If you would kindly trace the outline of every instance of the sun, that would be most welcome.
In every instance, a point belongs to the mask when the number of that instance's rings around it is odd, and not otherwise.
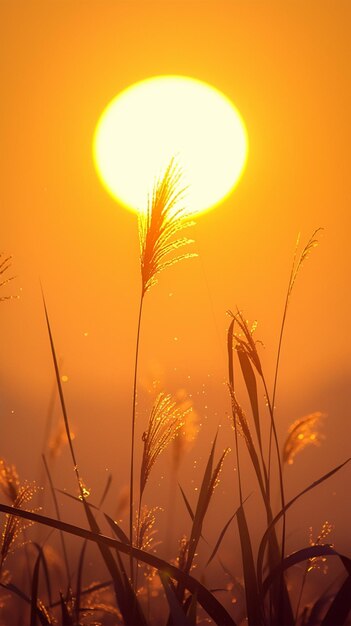
[[[134,84],[117,95],[106,107],[98,121],[93,140],[93,155],[98,174],[105,188],[119,203],[136,212],[141,212],[146,209],[148,196],[155,181],[164,170],[171,158],[176,158],[183,172],[184,183],[187,187],[186,202],[187,210],[192,213],[202,212],[212,208],[228,196],[240,179],[247,160],[248,146],[247,132],[242,117],[231,101],[221,91],[206,83],[192,78],[180,76],[157,76]]]

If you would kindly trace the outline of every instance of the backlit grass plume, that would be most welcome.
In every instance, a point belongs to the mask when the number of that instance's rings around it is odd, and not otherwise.
[[[185,416],[191,411],[191,407],[185,408],[178,406],[172,396],[161,393],[157,398],[150,414],[148,429],[143,436],[144,447],[141,467],[140,482],[140,499],[141,499],[152,468],[159,456],[168,445],[177,435],[184,425],[185,421]]]
[[[141,260],[142,288],[144,293],[149,290],[151,286],[157,283],[157,275],[167,267],[182,259],[197,256],[193,253],[187,253],[180,256],[169,258],[170,254],[181,247],[194,242],[193,240],[183,237],[179,239],[172,239],[183,228],[193,225],[195,223],[188,219],[189,212],[185,210],[184,199],[186,189],[181,184],[182,173],[180,168],[172,158],[164,173],[156,183],[148,203],[147,211],[140,214],[139,223],[139,229]]]
[[[4,459],[0,459],[0,490],[11,503],[14,504],[17,498],[20,486],[20,482],[17,470],[14,465],[9,465]]]
[[[283,455],[282,457],[283,463],[293,464],[295,456],[307,446],[310,445],[319,445],[324,437],[318,430],[318,425],[320,421],[326,415],[320,412],[314,412],[294,422],[289,428],[288,435],[283,448]]]
[[[3,259],[2,258],[3,254],[0,254],[0,288],[1,288],[7,284],[12,280],[14,279],[14,276],[3,278],[3,276],[11,266],[11,261],[12,257],[10,256]],[[0,302],[6,300],[16,298],[19,296],[5,295],[1,295],[0,298]]]
[[[136,528],[137,539],[136,540],[136,545],[139,549],[146,550],[150,550],[154,545],[154,536],[157,532],[156,528],[155,530],[156,517],[155,513],[159,510],[159,507],[153,507],[149,509],[147,506],[143,506],[139,512],[138,512]]]
[[[0,540],[0,572],[8,555],[12,550],[16,540],[22,531],[31,524],[16,516],[15,515],[7,514],[5,518]],[[27,482],[22,485],[18,483],[15,487],[11,482],[11,491],[14,486],[14,491],[9,492],[10,498],[13,507],[17,509],[21,508],[23,504],[27,503],[32,499],[35,492],[35,487]]]
[[[140,251],[142,285],[137,326],[133,392],[131,436],[130,489],[129,533],[131,544],[133,540],[134,475],[134,458],[135,436],[136,406],[139,345],[144,296],[149,289],[157,283],[158,274],[164,269],[180,260],[197,255],[193,253],[188,253],[173,257],[173,252],[193,241],[183,236],[177,239],[176,235],[183,229],[193,224],[189,217],[189,211],[185,208],[184,199],[186,190],[182,183],[182,170],[172,157],[164,172],[155,183],[153,191],[149,198],[146,212],[141,212],[139,218],[139,229]],[[130,564],[132,583],[134,578],[133,571],[133,563],[131,557]],[[148,465],[143,468],[147,470]]]

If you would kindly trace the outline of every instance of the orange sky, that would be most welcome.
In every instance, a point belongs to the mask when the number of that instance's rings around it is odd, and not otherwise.
[[[18,277],[10,288],[22,298],[1,305],[1,452],[28,474],[41,449],[35,437],[41,437],[52,384],[52,369],[40,295],[39,276],[43,284],[57,346],[68,378],[67,400],[77,434],[77,448],[83,464],[90,468],[92,441],[96,442],[94,484],[101,486],[106,465],[118,474],[116,458],[127,459],[124,433],[128,433],[139,282],[137,221],[135,215],[119,207],[103,189],[94,171],[91,151],[92,135],[101,111],[116,93],[138,80],[161,74],[183,74],[211,83],[233,100],[246,122],[250,144],[248,167],[236,191],[218,208],[198,218],[193,234],[200,257],[178,265],[160,277],[160,284],[147,295],[141,349],[141,380],[146,386],[157,376],[166,390],[186,389],[192,396],[205,427],[204,441],[209,439],[227,410],[225,347],[226,310],[239,306],[250,320],[258,319],[257,337],[264,341],[263,358],[271,381],[285,292],[297,233],[301,231],[303,243],[318,226],[324,227],[321,243],[299,276],[289,313],[277,403],[282,437],[291,421],[313,410],[327,411],[325,448],[311,451],[311,479],[347,457],[349,447],[349,262],[350,42],[351,3],[347,0],[297,1],[117,0],[53,1],[5,0],[0,5],[2,94],[1,99],[1,250],[13,255],[13,272]],[[310,463],[306,456],[300,462],[301,486]],[[31,440],[33,456],[18,457]]]

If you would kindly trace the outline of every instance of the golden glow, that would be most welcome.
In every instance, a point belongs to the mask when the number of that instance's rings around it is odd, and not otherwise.
[[[246,162],[248,145],[246,129],[239,113],[231,102],[219,91],[206,83],[190,78],[178,76],[158,76],[132,85],[113,99],[102,113],[95,132],[93,146],[94,161],[101,181],[111,195],[128,208],[137,211],[145,210],[147,197],[155,180],[174,155],[183,169],[185,183],[188,187],[187,204],[190,212],[204,211],[216,205],[230,193],[240,178]]]

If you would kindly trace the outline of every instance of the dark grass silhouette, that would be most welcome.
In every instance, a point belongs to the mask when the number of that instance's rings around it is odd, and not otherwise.
[[[302,448],[319,441],[317,424],[322,415],[314,413],[294,422],[284,443],[278,441],[274,408],[283,338],[289,303],[299,270],[318,240],[316,230],[298,257],[297,245],[290,276],[280,332],[273,387],[269,390],[259,352],[259,345],[241,310],[231,313],[227,339],[228,369],[228,392],[231,400],[233,433],[237,470],[236,475],[239,506],[224,523],[204,568],[207,569],[216,557],[221,564],[220,554],[223,540],[232,523],[236,520],[241,551],[245,599],[236,619],[221,589],[209,589],[196,575],[196,555],[201,551],[206,517],[228,450],[216,455],[217,433],[214,438],[205,467],[196,505],[193,509],[186,495],[186,485],[179,486],[191,524],[189,537],[182,539],[177,559],[169,562],[158,557],[152,541],[155,523],[154,511],[143,506],[143,498],[151,472],[156,471],[157,461],[172,440],[179,436],[191,407],[186,408],[164,391],[156,397],[144,435],[139,484],[135,476],[135,433],[139,346],[145,296],[157,282],[158,274],[178,260],[195,255],[188,253],[174,257],[175,250],[192,242],[185,237],[178,238],[179,231],[192,224],[185,208],[185,191],[182,187],[180,170],[173,159],[155,185],[146,213],[140,216],[141,292],[136,338],[134,381],[132,392],[129,524],[126,530],[102,510],[111,483],[109,479],[98,505],[92,503],[81,475],[74,447],[49,316],[43,293],[44,310],[65,431],[78,488],[78,496],[64,493],[78,502],[86,517],[86,528],[68,523],[61,519],[58,501],[59,492],[55,489],[47,457],[42,457],[56,516],[52,518],[27,508],[35,487],[20,481],[15,468],[2,460],[0,467],[0,487],[5,502],[0,504],[3,516],[0,552],[0,626],[11,626],[16,624],[78,626],[88,624],[143,626],[193,626],[210,622],[222,626],[245,624],[252,626],[341,626],[350,623],[351,595],[351,560],[326,541],[331,525],[325,524],[316,540],[292,554],[286,554],[286,514],[295,503],[345,467],[350,459],[341,463],[287,502],[284,485],[284,466],[291,463]],[[18,553],[25,550],[29,584],[22,584],[17,571],[7,570],[8,557],[32,524],[60,532],[63,579],[59,584],[46,547],[51,536],[40,543],[26,536],[25,546],[17,546]],[[251,461],[265,513],[265,525],[258,549],[254,548],[250,531],[253,524],[245,512],[248,494],[242,467],[243,447]],[[307,607],[303,600],[310,572],[323,558],[339,558],[343,575]],[[108,573],[108,580],[83,585],[87,544],[95,543]],[[297,564],[304,566],[299,588],[292,593],[288,584],[289,570]],[[66,545],[67,534],[81,542],[78,562],[71,561]],[[244,382],[250,408],[250,416],[245,414],[236,382],[239,372]],[[7,284],[6,273],[9,267],[9,258],[0,263],[1,288]],[[277,487],[281,498],[278,508],[272,504]],[[102,534],[98,521],[101,517],[110,534]],[[267,405],[263,412],[259,400],[263,394]]]

